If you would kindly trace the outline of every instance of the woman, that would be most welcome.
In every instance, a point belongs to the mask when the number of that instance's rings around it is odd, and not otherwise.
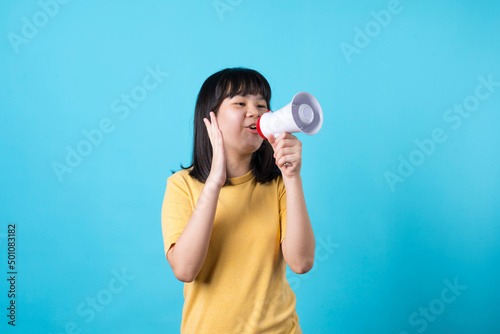
[[[314,259],[315,241],[305,202],[300,171],[302,162],[300,141],[292,134],[283,133],[277,138],[271,135],[265,140],[260,137],[256,128],[257,119],[270,108],[271,91],[267,80],[257,71],[241,68],[231,68],[215,73],[206,80],[199,93],[195,109],[193,159],[191,165],[169,177],[162,210],[162,226],[166,257],[176,277],[184,283],[185,302],[180,333],[302,333],[295,309],[295,296],[286,279],[286,263],[295,272],[301,274],[311,270]]]

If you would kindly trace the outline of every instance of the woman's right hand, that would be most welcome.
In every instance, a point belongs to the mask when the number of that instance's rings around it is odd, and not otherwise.
[[[226,181],[226,161],[224,147],[223,136],[218,124],[217,119],[215,113],[211,111],[210,114],[210,121],[205,117],[204,120],[211,143],[213,152],[211,170],[208,178],[205,184],[213,184],[219,188],[222,188]]]

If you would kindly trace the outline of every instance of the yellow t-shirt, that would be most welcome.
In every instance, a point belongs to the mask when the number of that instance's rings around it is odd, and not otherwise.
[[[185,302],[182,315],[181,334],[220,334],[273,333],[293,334],[302,333],[295,307],[295,296],[286,278],[286,264],[283,257],[281,247],[286,225],[286,197],[285,188],[281,176],[273,181],[263,184],[255,183],[253,173],[250,172],[243,176],[230,179],[232,185],[224,186],[220,193],[207,258],[196,279],[192,282],[184,284],[184,296]],[[182,170],[169,177],[162,209],[162,228],[165,252],[175,243],[188,222],[204,184],[191,177],[188,170]]]

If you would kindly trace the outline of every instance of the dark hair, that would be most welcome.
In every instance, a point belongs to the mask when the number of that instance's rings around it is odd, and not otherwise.
[[[186,167],[180,166],[184,169],[192,168],[189,174],[200,182],[205,183],[210,173],[213,152],[212,147],[203,119],[206,118],[210,119],[209,112],[213,111],[217,114],[220,106],[225,98],[249,94],[256,95],[260,94],[265,100],[270,110],[271,89],[268,81],[257,71],[250,69],[237,67],[239,68],[228,68],[220,71],[207,78],[203,84],[198,95],[195,108],[194,123],[194,135],[192,161],[190,166]],[[260,147],[252,156],[250,166],[257,182],[264,183],[271,181],[278,177],[281,173],[275,162],[273,148],[266,139]],[[230,184],[228,176],[225,184]]]

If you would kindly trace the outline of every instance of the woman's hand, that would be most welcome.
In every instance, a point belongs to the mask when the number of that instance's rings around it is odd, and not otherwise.
[[[292,178],[300,176],[302,157],[302,143],[297,138],[297,137],[289,133],[283,132],[276,138],[271,133],[267,138],[274,150],[274,155],[276,162],[282,173],[283,177],[288,178]]]
[[[214,112],[210,112],[210,121],[206,118],[204,118],[204,122],[206,126],[212,147],[213,153],[211,169],[209,176],[206,183],[213,184],[220,188],[225,184],[226,180],[226,161],[224,147],[223,136],[218,124],[216,116]]]

